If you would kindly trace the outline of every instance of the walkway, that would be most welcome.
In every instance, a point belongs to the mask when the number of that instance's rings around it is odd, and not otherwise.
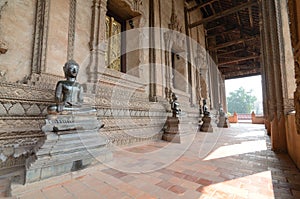
[[[56,199],[82,198],[87,199],[103,198],[116,199],[138,198],[143,199],[151,198],[174,199],[178,198],[187,199],[194,199],[198,198],[205,199],[245,198],[256,199],[276,198],[281,199],[300,198],[300,173],[293,164],[288,156],[284,154],[275,154],[270,149],[269,137],[265,135],[263,125],[237,124],[228,129],[220,129],[212,133],[198,133],[194,138],[192,134],[185,138],[182,144],[169,144],[164,142],[150,143],[146,146],[137,146],[124,149],[115,149],[114,160],[107,165],[99,165],[80,171],[25,186],[16,185],[12,186],[14,198],[31,199],[37,198]]]

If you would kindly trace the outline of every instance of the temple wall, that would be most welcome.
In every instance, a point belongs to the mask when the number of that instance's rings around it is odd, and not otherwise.
[[[31,71],[31,63],[32,53],[33,39],[35,19],[35,7],[36,1],[30,0],[19,1],[15,0],[8,0],[0,2],[0,11],[1,15],[0,20],[0,39],[9,47],[6,53],[0,55],[0,67],[1,79],[5,79],[10,82],[14,82],[23,80],[25,76],[29,75]]]
[[[127,4],[127,11],[135,17],[132,17],[134,28],[129,27],[129,21],[126,19],[126,27],[132,31],[128,38],[134,37],[134,42],[128,42],[128,46],[136,44],[147,48],[131,51],[127,57],[127,73],[122,73],[108,68],[105,64],[104,55],[106,50],[105,35],[105,18],[107,10],[107,0],[79,0],[75,1],[55,0],[48,0],[24,1],[10,0],[0,4],[1,13],[0,24],[0,40],[5,42],[8,46],[7,52],[0,54],[0,135],[1,153],[6,154],[0,158],[0,169],[6,169],[12,167],[23,167],[28,156],[33,155],[41,144],[44,138],[41,128],[44,124],[48,106],[54,102],[54,91],[57,81],[63,79],[63,66],[68,58],[72,58],[79,63],[80,67],[78,81],[84,85],[85,91],[85,101],[97,109],[97,115],[106,126],[100,132],[108,137],[112,144],[125,145],[160,139],[166,118],[171,114],[168,94],[166,90],[168,83],[169,54],[166,54],[168,44],[173,43],[179,55],[177,70],[179,76],[175,77],[176,89],[171,84],[170,89],[178,94],[181,108],[186,114],[186,123],[191,122],[198,123],[199,115],[197,106],[202,84],[196,74],[200,71],[194,65],[194,59],[197,55],[196,48],[192,48],[192,65],[190,78],[188,69],[187,56],[189,50],[186,44],[184,1],[160,0],[153,0],[154,23],[149,19],[150,11],[150,0],[136,1],[126,0],[114,1],[123,5]],[[169,40],[165,38],[167,31],[154,35],[155,50],[154,56],[150,56],[149,44],[151,35],[147,32],[141,32],[138,28],[153,26],[167,29],[172,22],[178,32],[173,39]],[[204,30],[200,27],[198,31],[192,30],[190,37],[205,47]],[[172,13],[176,15],[178,24],[171,20]],[[204,51],[201,66],[206,65]],[[192,84],[192,88],[188,87],[189,79]],[[76,13],[74,7],[72,3],[76,2]],[[153,93],[154,102],[150,97]],[[191,17],[201,17],[195,14]],[[206,73],[205,81],[209,78]],[[149,65],[153,61],[154,65]]]

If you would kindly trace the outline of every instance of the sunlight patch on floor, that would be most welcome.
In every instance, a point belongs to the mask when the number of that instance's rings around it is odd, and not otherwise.
[[[242,133],[234,137],[240,138],[251,137],[258,137],[263,136],[265,135],[265,131],[263,130],[256,131],[258,130],[254,131],[251,131],[246,133]]]
[[[205,199],[212,198],[216,199],[231,198],[255,198],[274,199],[274,193],[273,188],[271,171],[267,171],[256,174],[238,178],[224,182],[218,183],[203,187],[202,192],[200,199]],[[261,184],[261,187],[256,185]]]
[[[227,157],[236,155],[250,153],[260,151],[267,150],[266,141],[264,140],[258,140],[256,141],[252,141],[242,142],[241,144],[237,144],[225,146],[222,146],[218,148],[210,154],[203,160],[205,161],[210,160]]]

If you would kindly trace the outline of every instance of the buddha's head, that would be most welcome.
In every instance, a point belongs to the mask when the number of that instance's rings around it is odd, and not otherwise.
[[[176,94],[174,93],[172,93],[172,97],[173,101],[177,100],[178,98]]]
[[[70,77],[72,78],[76,78],[78,74],[79,70],[79,66],[78,63],[77,63],[73,60],[68,60],[70,61],[66,62],[63,68],[65,75],[66,78]]]

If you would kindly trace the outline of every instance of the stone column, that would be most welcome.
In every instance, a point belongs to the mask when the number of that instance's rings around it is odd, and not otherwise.
[[[157,102],[157,98],[156,77],[156,68],[155,64],[156,60],[155,43],[155,32],[153,28],[154,26],[155,28],[155,21],[154,4],[154,0],[150,0],[149,5],[149,22],[150,28],[149,35],[150,41],[149,39],[150,44],[149,45],[150,47],[149,52],[150,72],[150,76],[149,95],[149,100],[152,102]]]
[[[225,76],[223,75],[220,77],[222,78],[220,84],[222,85],[220,86],[221,92],[221,97],[220,95],[222,105],[223,107],[224,112],[227,114],[227,104],[226,95],[225,80]]]
[[[274,0],[269,3],[271,3],[270,10],[273,13],[270,16],[270,20],[273,20],[273,23],[271,23],[271,31],[273,58],[275,58],[273,64],[275,80],[276,106],[277,125],[274,126],[277,127],[278,131],[272,139],[272,144],[273,150],[282,151],[287,151],[286,134],[285,118],[284,107],[284,101],[283,103],[284,96],[283,92],[286,92],[284,85],[284,80],[282,77],[286,74],[281,70],[284,66],[284,62],[285,56],[283,51],[286,51],[282,45],[283,39],[283,35],[281,34],[282,28],[282,19],[278,16],[282,15],[279,9],[280,6],[278,5],[279,1]],[[276,18],[276,20],[273,19]]]
[[[272,119],[272,113],[269,99],[271,98],[270,96],[270,92],[269,85],[271,85],[271,83],[269,80],[269,61],[270,55],[269,57],[268,38],[268,30],[267,32],[268,26],[268,15],[266,5],[266,1],[262,1],[260,2],[261,6],[261,37],[262,55],[262,59],[261,59],[263,71],[262,69],[262,84],[263,88],[264,104],[265,125],[266,126],[268,135],[271,135],[271,129],[270,122]]]
[[[184,9],[185,21],[185,29],[187,37],[186,40],[188,52],[186,61],[187,60],[188,61],[187,66],[188,64],[188,86],[187,91],[189,92],[190,96],[190,102],[192,106],[194,105],[194,101],[193,84],[192,72],[193,70],[196,76],[196,89],[199,88],[199,85],[197,85],[199,80],[198,75],[198,71],[197,69],[193,69],[192,64],[192,59],[191,61],[193,54],[193,49],[191,44],[192,44],[190,36],[191,35],[190,30],[188,26],[189,22],[188,17],[188,13],[186,5],[185,5]],[[200,105],[198,104],[200,103],[196,102],[197,105]],[[198,68],[197,62],[196,64],[197,68]],[[198,35],[197,33],[197,37],[198,39]],[[198,52],[198,47],[197,50]],[[198,34],[198,31],[197,32]],[[197,93],[197,90],[196,91]],[[197,94],[196,95],[197,97]]]
[[[286,133],[284,112],[283,103],[283,86],[281,77],[282,75],[281,66],[282,68],[282,61],[285,57],[280,52],[280,44],[281,40],[279,32],[280,28],[280,20],[278,17],[278,10],[276,10],[275,2],[273,0],[269,1],[262,1],[262,11],[263,31],[262,31],[264,42],[263,54],[264,58],[263,63],[265,77],[263,78],[268,85],[265,89],[266,93],[265,96],[268,101],[268,120],[270,123],[269,133],[271,134],[272,145],[272,149],[276,151],[286,151]]]
[[[95,0],[93,1],[92,12],[90,42],[89,41],[90,49],[90,60],[89,64],[87,68],[88,77],[88,81],[92,83],[96,83],[98,81],[99,77],[100,68],[105,66],[105,56],[106,48],[107,48],[105,40],[106,28],[105,24],[107,9],[107,0]]]
[[[281,85],[282,101],[281,103],[283,107],[283,114],[286,114],[294,110],[294,97],[293,95],[296,88],[295,79],[294,63],[293,50],[291,43],[291,34],[289,26],[290,21],[289,20],[288,13],[287,0],[283,0],[281,1],[275,1],[276,15],[277,19],[278,39],[278,44],[279,46],[278,51],[280,55],[279,58],[280,67],[278,69],[282,74],[278,77],[281,81]]]

